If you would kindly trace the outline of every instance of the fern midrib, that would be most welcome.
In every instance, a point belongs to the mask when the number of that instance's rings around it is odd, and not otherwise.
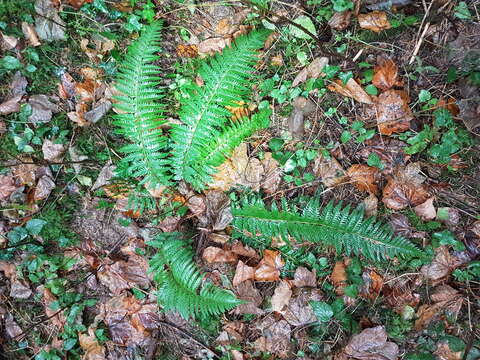
[[[356,236],[363,238],[372,243],[400,250],[408,250],[403,247],[393,246],[392,244],[379,241],[373,238],[371,238],[357,232],[350,231],[346,231],[335,226],[324,223],[317,219],[311,219],[311,221],[303,220],[287,220],[255,217],[256,216],[234,215],[235,217],[240,218],[257,219],[255,220],[263,222],[267,221],[273,223],[289,223],[303,225],[312,225],[320,227],[325,227],[329,229],[349,235]]]
[[[135,71],[134,81],[135,95],[133,96],[134,100],[134,122],[137,134],[139,134],[137,141],[141,142],[141,154],[142,154],[144,163],[146,163],[149,170],[148,176],[154,180],[158,185],[162,182],[160,177],[157,174],[150,158],[149,154],[146,150],[147,148],[146,144],[144,140],[146,133],[142,125],[141,114],[139,114],[139,95],[140,81],[137,79],[141,79],[143,74],[143,64],[145,63],[144,58],[144,51],[140,57],[140,64],[137,64]],[[137,125],[140,123],[140,126]]]

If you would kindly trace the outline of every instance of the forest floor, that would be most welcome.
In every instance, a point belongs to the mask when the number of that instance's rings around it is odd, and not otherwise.
[[[480,0],[257,0],[253,1],[137,0],[0,0],[0,359],[198,359],[467,360],[480,359]],[[260,54],[251,101],[229,109],[236,118],[253,114],[262,100],[273,110],[269,126],[242,143],[220,168],[205,192],[195,192],[185,184],[169,191],[135,194],[148,209],[132,209],[128,194],[138,190],[115,172],[124,140],[115,131],[115,75],[127,48],[145,26],[156,19],[163,21],[160,61],[162,85],[168,90],[164,101],[170,123],[179,122],[176,113],[187,84],[203,82],[196,74],[200,63],[235,41],[236,37],[263,26],[273,30]],[[262,198],[267,205],[283,202],[301,209],[310,197],[319,196],[322,206],[333,200],[362,207],[368,216],[376,216],[429,255],[426,259],[374,261],[293,239],[250,237],[235,234],[230,210],[247,198]],[[156,286],[147,264],[155,249],[145,244],[161,232],[179,231],[189,234],[198,267],[216,284],[234,292],[245,303],[219,316],[187,320],[157,304]]]

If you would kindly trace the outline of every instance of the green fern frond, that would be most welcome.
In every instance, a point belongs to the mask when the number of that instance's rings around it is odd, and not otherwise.
[[[424,254],[405,238],[398,236],[393,236],[393,231],[389,226],[378,221],[375,217],[365,218],[362,210],[357,209],[351,210],[350,206],[342,207],[341,203],[334,205],[332,201],[324,209],[320,209],[319,200],[314,197],[301,213],[291,210],[281,211],[274,206],[270,212],[262,205],[258,204],[245,206],[241,209],[233,209],[234,221],[234,226],[243,231],[245,230],[253,234],[260,233],[267,237],[279,236],[288,241],[288,236],[312,242],[319,242],[334,246],[338,252],[353,253],[357,255],[362,254],[366,257],[373,260],[380,260],[398,256],[406,258],[424,256]]]
[[[179,180],[183,179],[192,184],[196,189],[201,189],[211,176],[213,164],[220,164],[240,140],[248,136],[257,128],[254,123],[244,122],[235,125],[228,119],[232,116],[225,106],[235,106],[249,94],[250,90],[249,82],[254,71],[254,65],[258,60],[257,50],[261,48],[269,33],[266,29],[253,31],[235,40],[231,47],[228,47],[207,62],[203,63],[199,71],[199,76],[204,80],[204,85],[195,87],[190,97],[183,102],[180,112],[181,125],[174,125],[172,129],[173,151],[172,163],[175,179]],[[235,133],[242,132],[241,137]],[[204,161],[205,156],[210,159]]]
[[[160,31],[162,27],[161,23],[155,22],[148,26],[138,39],[129,48],[127,54],[120,67],[115,88],[122,94],[115,98],[118,102],[115,106],[121,113],[115,116],[115,123],[118,127],[117,132],[128,139],[130,143],[120,149],[126,156],[122,161],[127,163],[128,174],[132,177],[143,177],[142,184],[146,183],[152,188],[168,183],[169,177],[166,155],[167,139],[163,134],[160,126],[165,123],[163,112],[165,107],[159,103],[163,96],[162,90],[158,88],[160,68],[153,64],[158,58],[156,54],[159,50]]]
[[[148,244],[158,249],[158,251],[150,261],[150,268],[154,275],[154,279],[159,285],[158,296],[158,300],[165,310],[176,310],[185,318],[198,316],[200,312],[204,315],[217,315],[242,303],[241,301],[236,298],[232,292],[218,288],[209,282],[202,284],[203,275],[198,270],[192,260],[192,253],[190,249],[186,248],[185,242],[180,239],[181,234],[177,233],[164,233]]]

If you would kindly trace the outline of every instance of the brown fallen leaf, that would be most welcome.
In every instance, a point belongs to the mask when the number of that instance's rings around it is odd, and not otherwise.
[[[248,314],[263,315],[264,311],[258,307],[262,303],[263,299],[258,289],[254,285],[253,281],[247,280],[239,283],[235,288],[235,292],[238,298],[245,301],[247,303],[241,304],[234,309],[234,313],[238,315],[244,314]]]
[[[10,196],[17,188],[15,184],[14,178],[10,175],[0,175],[0,200],[7,200]]]
[[[34,201],[38,201],[46,199],[50,195],[51,191],[55,188],[55,184],[52,178],[48,175],[44,175],[37,182],[33,198]]]
[[[25,36],[27,39],[30,45],[36,47],[41,45],[38,36],[34,27],[30,24],[24,21],[21,24],[22,31]]]
[[[85,3],[91,3],[94,1],[92,0],[68,0],[69,5],[70,5],[76,9],[80,9]]]
[[[58,85],[58,93],[61,99],[68,99],[73,98],[73,97],[76,93],[76,83],[75,81],[69,73],[65,72],[61,75],[60,81],[61,79],[61,81]]]
[[[378,211],[378,198],[372,193],[370,193],[368,197],[363,200],[363,203],[365,207],[365,215],[368,217],[372,216],[376,216]]]
[[[460,360],[464,357],[462,356],[463,352],[462,351],[454,352],[449,346],[448,342],[447,341],[443,341],[437,344],[437,348],[434,353],[436,356],[438,360]]]
[[[90,328],[88,334],[79,334],[78,338],[80,346],[83,349],[84,353],[82,360],[104,360],[106,359],[104,346],[100,345],[97,338],[94,333]]]
[[[332,156],[329,159],[321,154],[320,153],[316,159],[315,159],[313,167],[313,172],[316,177],[320,178],[323,184],[327,187],[333,187],[341,184],[347,181],[346,174],[340,163]]]
[[[231,251],[222,249],[217,247],[209,246],[203,252],[202,259],[208,263],[234,263],[238,260],[236,254]]]
[[[424,220],[426,220],[426,221],[435,219],[436,215],[436,211],[434,205],[433,206],[434,197],[431,197],[424,202],[414,208],[415,213]]]
[[[445,224],[450,228],[454,228],[459,223],[460,219],[460,214],[458,209],[457,208],[447,207],[441,207],[437,209],[437,213],[436,217],[439,221],[444,223]]]
[[[414,119],[413,114],[408,104],[409,100],[408,94],[402,90],[388,90],[379,95],[375,103],[377,114],[377,125],[380,133],[384,135],[390,135],[394,133],[400,133],[410,129],[410,121]]]
[[[438,318],[441,314],[446,313],[450,316],[455,318],[458,314],[463,304],[463,297],[458,291],[447,285],[443,285],[436,287],[431,297],[434,303],[431,305],[425,304],[420,307],[417,312],[417,319],[415,322],[415,330],[419,331],[424,329],[429,323]]]
[[[319,57],[314,59],[311,63],[299,72],[294,79],[292,83],[292,87],[296,87],[310,78],[315,79],[321,76],[326,76],[322,72],[323,68],[328,65],[329,59],[326,57]]]
[[[270,353],[281,359],[287,359],[291,357],[292,349],[293,348],[291,338],[291,327],[287,321],[283,320],[277,321],[271,317],[266,317],[257,324],[257,328],[262,332],[262,336],[256,340],[254,346],[256,350]]]
[[[293,282],[296,287],[316,287],[317,283],[316,278],[316,270],[310,271],[306,268],[301,266],[296,269]]]
[[[305,288],[296,288],[286,308],[281,312],[284,318],[291,326],[302,326],[317,321],[317,318],[310,304],[311,301],[322,301],[323,297],[322,293],[319,289]]]
[[[54,162],[58,162],[60,161],[62,156],[65,151],[65,146],[62,144],[56,144],[51,141],[52,140],[46,139],[45,139],[42,146],[42,151],[44,159],[48,161]]]
[[[219,37],[217,38],[210,38],[203,41],[198,44],[198,54],[204,56],[209,55],[213,55],[217,52],[221,52],[225,47],[227,44],[224,38]]]
[[[17,46],[18,42],[18,38],[17,38],[13,36],[6,35],[0,32],[0,36],[1,40],[0,44],[2,49],[8,51],[13,49]]]
[[[398,67],[392,59],[385,57],[378,57],[377,64],[374,68],[374,74],[372,80],[372,84],[378,88],[384,90],[388,90],[396,85],[402,85],[398,78]]]
[[[181,57],[192,58],[196,58],[198,55],[198,47],[195,45],[189,45],[179,44],[176,49],[176,52],[177,56]]]
[[[11,286],[10,292],[9,296],[13,298],[22,299],[27,299],[31,297],[32,296],[32,292],[30,288],[23,282],[17,279],[16,279],[12,281]]]
[[[378,193],[378,189],[376,184],[379,180],[380,176],[380,172],[377,168],[362,164],[354,164],[347,170],[347,174],[353,184],[361,191],[365,191],[374,194]]]
[[[391,174],[397,166],[405,166],[410,158],[410,155],[405,154],[404,149],[408,144],[396,139],[377,135],[365,142],[365,147],[359,150],[358,154],[363,160],[367,161],[371,153],[377,154],[385,168],[381,170],[383,174]]]
[[[412,308],[416,308],[420,302],[420,295],[415,291],[420,283],[416,278],[406,277],[402,278],[391,279],[382,287],[382,293],[386,302],[388,306],[392,307],[397,313],[401,314],[405,308],[405,306],[409,306]]]
[[[342,12],[335,12],[328,22],[328,24],[332,29],[339,30],[343,30],[347,28],[350,24],[352,13],[351,11],[344,11]]]
[[[32,112],[28,119],[28,120],[35,125],[38,125],[42,123],[46,123],[50,121],[54,113],[56,113],[60,111],[59,107],[55,104],[51,102],[48,96],[44,95],[33,95],[29,97],[28,104],[32,107]]]
[[[288,281],[282,280],[278,286],[277,286],[271,299],[272,310],[280,313],[283,309],[289,302],[292,295],[292,291],[290,285]]]
[[[377,298],[380,294],[383,287],[384,281],[382,276],[373,270],[366,270],[362,275],[363,284],[360,290],[360,296],[367,299],[373,300]]]
[[[233,286],[236,286],[245,281],[250,280],[254,280],[255,274],[255,268],[247,265],[240,260],[238,261],[233,281]]]
[[[428,279],[437,282],[448,276],[455,268],[457,265],[455,257],[451,255],[449,251],[447,246],[442,245],[436,249],[434,258],[430,264],[424,265],[421,269],[421,273]]]
[[[410,206],[416,206],[426,201],[430,196],[427,186],[423,183],[425,178],[420,174],[421,170],[419,163],[409,163],[406,167],[400,166],[396,169],[393,175],[388,177],[387,184],[383,190],[383,196],[382,201],[389,209],[400,210]]]
[[[352,98],[357,101],[362,103],[369,104],[373,103],[372,99],[354,79],[350,78],[345,85],[342,81],[338,79],[333,82],[326,87],[330,90],[336,92],[344,96]]]
[[[16,112],[20,111],[20,102],[22,98],[22,95],[17,95],[7,100],[0,104],[0,115],[7,115]]]
[[[52,294],[50,290],[42,286],[41,287],[39,292],[43,294],[42,301],[45,311],[45,313],[50,321],[51,321],[53,325],[62,330],[65,323],[66,323],[66,319],[64,310],[53,310],[51,306],[58,299]]]
[[[387,14],[382,11],[375,11],[365,14],[359,14],[358,17],[359,24],[361,28],[369,30],[376,32],[380,32],[384,30],[387,30],[391,28],[391,24],[389,22],[387,18]]]
[[[344,294],[344,290],[347,285],[347,280],[346,267],[344,261],[337,261],[334,266],[332,273],[330,276],[330,278],[334,286],[336,294],[338,295],[342,295]]]
[[[18,337],[23,334],[23,331],[15,320],[12,314],[8,314],[5,319],[5,328],[4,328],[8,338],[18,340]]]
[[[358,360],[398,360],[399,348],[395,343],[387,341],[387,334],[384,326],[378,326],[373,328],[368,328],[364,330],[359,334],[353,336],[343,351],[346,355]]]
[[[249,258],[255,259],[256,260],[260,260],[260,258],[256,251],[248,246],[245,246],[242,242],[238,241],[235,241],[231,248],[231,251],[239,256],[243,256]]]
[[[257,269],[255,271],[255,280],[260,281],[278,281],[280,278],[280,269],[284,267],[284,262],[281,257],[280,252],[276,251],[268,250],[264,250],[264,256],[258,265]]]

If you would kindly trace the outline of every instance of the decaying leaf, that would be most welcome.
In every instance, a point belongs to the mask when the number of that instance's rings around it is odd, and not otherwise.
[[[327,187],[333,187],[341,184],[346,181],[346,174],[340,163],[332,156],[329,159],[321,154],[319,156],[315,159],[313,167],[313,172],[316,177],[320,178],[323,184]]]
[[[438,281],[449,275],[455,268],[457,266],[455,257],[452,256],[449,251],[447,246],[442,245],[436,249],[435,256],[431,263],[422,267],[421,271],[424,276],[429,279],[433,281]]]
[[[24,21],[21,25],[22,31],[26,38],[27,38],[30,45],[35,47],[41,45],[34,27],[30,24]]]
[[[364,329],[360,334],[354,335],[345,348],[344,353],[352,358],[362,360],[398,360],[399,348],[395,343],[387,341],[387,334],[384,326],[376,326],[378,327]]]
[[[366,197],[363,201],[364,207],[365,205],[365,215],[368,217],[372,216],[376,216],[378,211],[378,198],[372,193],[370,193],[368,197]]]
[[[15,320],[12,314],[8,314],[5,319],[5,331],[9,338],[12,339],[18,340],[18,337],[23,334],[23,331]]]
[[[32,107],[32,112],[28,119],[31,122],[36,125],[40,125],[41,123],[45,123],[50,121],[52,117],[53,113],[57,113],[59,110],[58,106],[52,103],[49,98],[45,95],[31,95],[28,104]]]
[[[299,72],[295,78],[292,83],[292,87],[296,87],[310,78],[315,79],[321,76],[325,76],[322,72],[323,68],[327,65],[329,61],[327,57],[318,57],[313,60],[310,64]]]
[[[391,25],[388,20],[386,12],[381,11],[375,11],[365,14],[359,14],[358,17],[359,24],[361,28],[369,30],[376,32],[381,32],[381,31],[390,29]]]
[[[290,285],[288,281],[282,280],[276,288],[274,293],[271,299],[272,310],[274,311],[281,312],[283,309],[289,302],[292,295],[292,291]]]
[[[436,215],[436,211],[434,205],[433,206],[434,197],[431,197],[424,202],[414,208],[415,213],[419,216],[424,220],[426,220],[426,221],[435,219]]]
[[[398,167],[392,176],[388,177],[388,181],[387,184],[383,190],[383,196],[382,201],[389,209],[400,210],[410,206],[416,206],[426,201],[430,196],[427,188],[425,184],[423,184],[425,177],[420,174],[420,163],[411,163],[404,167]]]
[[[344,290],[347,285],[347,280],[346,267],[344,261],[337,261],[334,266],[332,273],[330,276],[330,278],[335,288],[335,291],[337,295],[342,295],[344,294]]]
[[[385,57],[380,57],[377,62],[377,64],[374,69],[374,75],[372,80],[372,84],[378,88],[384,90],[388,90],[394,86],[400,84],[398,77],[398,67],[392,59]]]
[[[38,15],[35,18],[35,28],[38,35],[40,39],[48,41],[60,40],[64,40],[66,38],[65,33],[65,29],[66,27],[64,21],[59,17],[58,10],[55,6],[53,0],[35,0],[35,10]]]
[[[384,281],[382,276],[373,270],[368,270],[362,273],[363,285],[360,291],[360,295],[365,298],[373,300],[378,297],[383,287]]]
[[[236,254],[231,251],[222,249],[217,247],[209,246],[203,252],[202,259],[208,263],[234,263],[238,260]]]
[[[277,356],[282,359],[290,358],[292,349],[291,336],[291,328],[288,322],[284,320],[276,321],[270,317],[267,317],[257,324],[257,328],[262,332],[262,336],[255,341],[255,347],[258,351],[269,352]]]
[[[377,125],[380,133],[384,135],[390,135],[394,133],[400,133],[410,129],[410,121],[413,120],[413,114],[408,104],[409,100],[408,94],[402,90],[388,90],[379,95],[375,104],[377,112]]]
[[[264,250],[264,256],[260,262],[255,272],[255,280],[260,281],[278,281],[280,278],[280,269],[284,266],[284,262],[281,257],[280,252],[276,251],[268,250]]]
[[[219,37],[217,38],[210,38],[203,41],[198,44],[198,54],[203,55],[212,55],[223,50],[227,44],[224,38]]]
[[[462,356],[463,352],[462,351],[458,351],[456,352],[451,349],[448,343],[448,341],[443,341],[439,343],[438,342],[436,351],[434,353],[436,356],[438,360],[460,360],[464,357]]]
[[[65,151],[65,146],[62,144],[57,144],[53,143],[50,139],[45,139],[43,143],[42,148],[43,155],[45,160],[53,162],[58,162],[60,161],[62,156]]]
[[[295,326],[301,326],[318,320],[309,302],[316,301],[323,301],[323,295],[319,289],[305,288],[296,289],[284,311],[281,312],[286,321],[287,320],[290,325]]]
[[[78,338],[80,346],[85,353],[82,358],[84,360],[104,360],[106,359],[104,346],[100,345],[97,338],[94,333],[90,328],[88,334],[79,334]]]
[[[0,104],[0,115],[7,115],[12,113],[17,112],[20,110],[20,102],[22,98],[22,95],[17,95],[7,100]]]
[[[344,11],[342,12],[335,12],[328,22],[328,24],[332,29],[339,30],[343,30],[347,28],[350,24],[352,13],[351,11]]]
[[[11,194],[16,190],[15,182],[13,177],[9,175],[0,175],[0,200],[4,200],[8,199]]]
[[[42,300],[45,311],[45,313],[54,326],[62,330],[66,320],[65,315],[65,311],[60,309],[61,310],[53,310],[51,306],[53,302],[57,301],[57,298],[52,294],[50,290],[42,286],[41,291],[43,295]]]
[[[340,79],[336,80],[326,87],[330,90],[338,93],[344,96],[352,98],[358,102],[368,104],[372,104],[373,102],[371,98],[356,81],[352,78],[350,78],[345,85]]]
[[[11,287],[9,296],[13,298],[22,299],[27,299],[31,297],[32,296],[32,292],[30,288],[24,283],[21,281],[17,279],[16,279],[11,283]]]
[[[347,170],[347,174],[353,184],[361,191],[365,191],[374,194],[378,193],[378,189],[376,184],[378,181],[380,176],[380,172],[377,168],[362,164],[354,164]]]
[[[51,191],[55,188],[55,183],[52,178],[48,175],[43,175],[38,181],[35,190],[33,199],[35,200],[33,201],[38,201],[46,199],[50,195]]]
[[[306,268],[301,266],[296,269],[294,276],[294,280],[293,282],[296,287],[316,287],[317,282],[316,279],[316,270],[310,271]]]
[[[253,281],[247,280],[240,283],[234,288],[238,298],[247,302],[236,307],[234,311],[236,315],[245,314],[250,314],[261,315],[265,312],[257,306],[259,306],[262,303],[263,299],[258,289],[254,285]]]
[[[4,34],[0,32],[1,46],[2,49],[5,50],[11,50],[15,48],[17,46],[18,42],[18,38]]]
[[[366,161],[372,153],[377,155],[380,159],[383,166],[382,173],[385,174],[391,174],[397,166],[405,166],[410,157],[410,155],[405,154],[404,149],[407,145],[407,144],[399,140],[389,137],[375,136],[371,139],[365,141],[365,147],[359,150],[358,154]]]

